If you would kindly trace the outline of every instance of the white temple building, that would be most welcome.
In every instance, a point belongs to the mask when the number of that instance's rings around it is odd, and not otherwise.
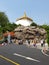
[[[26,26],[30,26],[31,23],[33,23],[33,20],[25,15],[27,14],[25,12],[24,15],[21,17],[17,19],[15,23],[18,25],[20,24],[21,25]]]

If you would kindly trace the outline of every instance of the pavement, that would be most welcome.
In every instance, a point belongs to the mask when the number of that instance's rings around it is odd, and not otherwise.
[[[18,45],[14,44],[10,44],[8,45],[0,46],[0,65],[49,65],[49,55],[48,57],[45,53],[44,55],[41,49],[33,48],[29,47],[25,45]],[[46,53],[49,54],[49,51]]]

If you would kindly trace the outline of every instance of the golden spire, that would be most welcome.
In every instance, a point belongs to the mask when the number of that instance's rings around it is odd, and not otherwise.
[[[25,11],[23,17],[27,17],[26,14],[26,13]]]
[[[32,21],[33,21],[31,18],[27,17],[26,12],[24,12],[24,15],[22,17],[17,19],[17,22],[19,20],[26,19]]]

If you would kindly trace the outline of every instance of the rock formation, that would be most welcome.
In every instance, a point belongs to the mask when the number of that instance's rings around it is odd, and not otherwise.
[[[37,27],[38,26],[26,26],[28,27],[22,26],[20,26],[14,30],[15,34],[15,37],[18,39],[26,40],[27,39],[31,40],[36,39],[40,40],[42,38],[46,39],[46,33],[45,29]]]

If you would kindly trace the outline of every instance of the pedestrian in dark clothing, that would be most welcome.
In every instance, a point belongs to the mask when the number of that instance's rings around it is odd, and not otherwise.
[[[30,44],[30,40],[28,40],[28,44]]]

